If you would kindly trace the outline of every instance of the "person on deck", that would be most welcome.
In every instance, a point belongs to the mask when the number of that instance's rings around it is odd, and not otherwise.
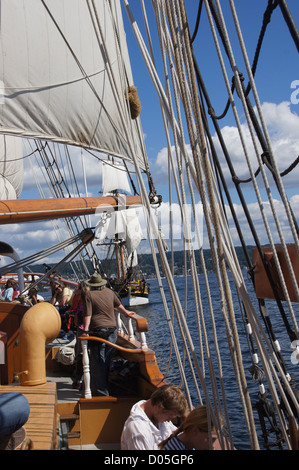
[[[54,305],[58,305],[60,313],[64,312],[66,310],[70,307],[73,294],[73,292],[67,285],[62,282],[58,281],[55,281],[53,285],[52,296],[50,303]]]
[[[30,412],[30,407],[27,398],[23,395],[17,392],[7,392],[0,394],[0,450],[13,450],[19,447],[25,439],[26,435],[26,431],[24,427],[25,424],[28,420]]]
[[[59,313],[61,317],[62,329],[62,334],[67,335],[67,319],[64,313],[69,309],[73,295],[73,291],[64,283],[59,281],[54,281],[52,289],[52,297],[50,303],[58,308]]]
[[[116,342],[117,336],[114,309],[118,310],[121,313],[129,315],[135,313],[125,309],[118,297],[112,290],[106,287],[107,281],[101,277],[98,273],[94,273],[86,283],[90,290],[85,293],[83,305],[83,329],[82,336],[96,336],[107,340],[112,343]],[[90,355],[91,387],[92,396],[107,396],[109,393],[107,381],[110,364],[114,350],[112,346],[96,341],[89,341]]]
[[[38,295],[38,291],[37,287],[31,287],[28,292],[28,298],[30,302],[34,305],[40,302],[43,302],[44,300],[43,295],[42,297],[39,293]]]
[[[73,323],[73,328],[76,333],[75,354],[75,367],[76,365],[75,376],[73,382],[73,388],[81,389],[82,387],[83,368],[82,355],[82,350],[81,343],[77,338],[81,336],[83,328],[83,300],[84,300],[86,291],[90,288],[83,283],[78,283],[75,288],[70,309],[66,313],[69,317],[69,322]],[[72,324],[69,324],[69,329],[72,329]],[[73,321],[70,320],[73,319]]]
[[[9,302],[13,301],[16,296],[18,291],[16,289],[17,282],[14,279],[10,278],[12,279],[8,279],[6,283],[5,288],[2,293],[3,302],[4,301]]]
[[[183,418],[188,412],[187,402],[182,391],[178,386],[172,384],[168,384],[160,387],[153,393],[150,399],[137,402],[132,408],[129,416],[125,423],[121,437],[121,450],[159,450],[159,443],[170,436],[177,428],[172,421],[178,417]]]
[[[193,409],[177,429],[166,439],[159,444],[159,449],[166,450],[221,450],[221,446],[218,439],[214,425],[211,423],[209,427],[208,415],[206,406],[202,405]],[[210,439],[209,430],[212,434]]]

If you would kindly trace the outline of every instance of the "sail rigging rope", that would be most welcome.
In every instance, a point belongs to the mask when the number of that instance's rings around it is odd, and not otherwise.
[[[196,274],[196,267],[194,263],[194,251],[191,252],[191,243],[190,233],[185,233],[185,242],[187,245],[187,250],[189,254],[193,284],[193,291],[195,294],[195,310],[197,319],[198,329],[197,328],[200,347],[200,356],[202,359],[202,371],[205,376],[204,370],[205,368],[203,360],[204,358],[202,340],[202,331],[205,338],[205,348],[207,348],[207,356],[210,357],[210,355],[203,315],[201,302],[200,299],[200,291]],[[181,156],[179,156],[180,151],[176,150],[177,158],[177,166],[180,179],[180,184],[183,207],[186,207],[186,199],[183,180],[182,179]],[[200,239],[198,227],[196,220],[196,214],[194,210],[194,197],[188,169],[186,165],[186,171],[190,192],[191,190],[193,211],[195,218],[195,222],[197,229],[197,238]],[[208,359],[208,364],[210,371],[211,378],[215,377],[211,368],[211,363]],[[182,212],[183,220],[183,226],[189,228],[187,220],[184,220],[184,212]],[[178,95],[175,92],[177,110],[179,114]],[[183,134],[181,123],[181,119],[179,119],[179,124],[181,128],[181,133]],[[217,389],[217,387],[212,387],[213,394]],[[175,148],[178,149],[178,144],[176,141]],[[214,403],[218,402],[214,396]],[[172,66],[171,68],[172,72],[174,69]],[[169,92],[167,96],[170,96]],[[213,381],[215,384],[215,379]],[[174,78],[173,81],[175,83]],[[173,163],[172,167],[174,167]]]
[[[214,118],[212,112],[210,111],[211,116],[224,154],[232,175],[232,181],[235,183],[237,191],[253,237],[262,259],[263,259],[261,246],[249,211],[241,190],[238,179],[235,174],[231,161],[217,122]],[[221,183],[224,189],[234,221],[247,261],[249,267],[249,271],[253,272],[252,262],[247,252],[247,248],[245,243],[243,237],[235,211],[234,206],[231,201],[230,194],[228,190],[226,182],[223,175],[221,166],[215,150],[211,136],[209,141],[213,152],[213,158],[218,172],[221,178]],[[200,87],[204,94],[209,110],[213,109],[212,108],[210,101],[205,88],[196,62],[194,58],[196,72]],[[290,327],[280,300],[277,296],[276,301],[290,337],[294,339],[294,334]],[[206,121],[204,120],[206,131],[210,135]],[[271,273],[267,273],[271,284]],[[265,265],[266,273],[268,270],[267,265]],[[273,290],[275,293],[275,285]]]
[[[163,96],[162,94],[162,98],[164,99],[161,100],[163,104],[163,107],[165,105],[166,101]],[[169,116],[169,108],[168,111],[166,114]],[[134,27],[136,30],[135,24]],[[208,214],[207,212],[207,216],[208,218]],[[174,293],[175,295],[175,292]],[[238,372],[237,373],[238,375]]]
[[[227,84],[227,88],[229,92],[229,86]]]
[[[240,192],[240,188],[238,184],[236,185],[243,207],[244,211],[247,216],[248,222],[251,228],[257,247],[259,247],[259,241],[255,232],[254,224],[252,223],[247,206],[243,201],[242,193]],[[276,297],[277,304],[280,310],[283,320],[285,324],[291,340],[295,339],[294,338],[294,334],[291,329],[289,325],[280,299]],[[212,112],[210,111],[211,116],[212,116],[217,133],[220,141],[223,148],[223,151],[226,156],[226,160],[229,162],[229,158],[223,141],[219,129],[217,129],[217,123]],[[238,221],[234,213],[234,207],[230,202],[230,207],[234,218],[235,224],[238,230],[239,236],[242,243],[245,255],[247,251],[246,245],[242,241],[243,238],[239,228],[238,227]],[[200,79],[200,85],[205,93],[205,97],[208,102],[208,99],[198,68],[195,63],[198,79]],[[221,166],[219,165],[217,160],[215,160],[218,166],[217,167],[218,171],[221,172]],[[232,178],[235,183],[238,181],[232,172]],[[229,201],[230,200],[230,196],[228,191],[226,189],[226,195]],[[225,189],[226,188],[226,184],[222,176],[222,183]],[[213,110],[210,103],[208,104],[209,110]],[[251,262],[247,255],[249,267],[251,264]],[[213,143],[211,138],[210,143],[213,149]],[[261,255],[262,256],[261,248],[259,248]],[[267,270],[267,266],[265,266],[266,272]],[[272,278],[269,276],[270,282]],[[214,160],[216,157],[214,155]],[[275,293],[275,287],[274,290]]]
[[[266,228],[268,227],[267,231],[270,239],[271,241],[271,234],[267,223],[265,217],[264,211],[261,211],[264,219]],[[242,144],[245,152],[245,156],[247,156],[246,148],[244,138],[242,140]],[[258,192],[257,185],[255,184],[256,193],[259,200],[260,206],[262,206],[261,201],[259,197]],[[223,62],[221,59],[221,55],[219,47],[218,49],[218,53],[222,64],[222,68],[224,71],[224,67]],[[229,93],[229,87],[227,77],[226,79],[227,87]],[[250,163],[248,157],[247,160],[250,170],[251,168]],[[240,135],[241,135],[241,129],[239,124],[238,126]],[[236,118],[236,122],[238,123],[237,116]],[[254,139],[253,134],[252,132],[252,137],[254,141]],[[294,322],[294,317],[292,314],[292,316]],[[231,100],[233,100],[232,96],[231,95]],[[290,309],[292,310],[292,308],[290,305]],[[231,58],[231,62],[233,59],[234,58]],[[278,222],[277,219],[276,217],[276,221]],[[251,169],[251,173],[252,175],[252,171]],[[273,243],[272,241],[272,245],[273,247]],[[259,158],[258,154],[257,157]],[[214,40],[217,41],[217,39]],[[257,154],[259,153],[257,152],[256,152]]]
[[[270,138],[263,116],[257,92],[251,72],[245,47],[233,2],[230,2],[237,31],[245,62],[247,66],[247,71],[249,75],[257,107],[259,111],[259,115],[268,144],[268,147],[272,156],[273,154]],[[270,191],[268,191],[268,196],[269,200],[281,243],[295,291],[297,292],[297,297],[299,301],[299,288],[295,276],[293,268],[285,242],[278,216],[277,215],[273,199]],[[285,297],[288,303],[295,330],[298,333],[298,327],[292,306],[289,297],[285,282],[278,259],[268,224],[266,221],[266,217],[264,216],[265,225],[272,248],[277,270],[279,274],[280,281],[282,284]],[[271,158],[272,163],[281,192],[280,192],[285,209],[298,251],[299,251],[299,242],[298,235],[295,229],[288,202],[274,158]],[[268,180],[261,161],[258,150],[256,150],[257,157],[260,163],[261,172],[267,188],[269,188]],[[257,185],[255,185],[256,189],[258,193]],[[249,125],[249,119],[247,115],[248,123]],[[261,215],[264,215],[263,210]],[[251,173],[253,174],[252,168]]]
[[[77,241],[82,239],[82,233],[76,235],[73,237],[64,241],[54,245],[45,250],[43,250],[25,258],[0,268],[0,275],[10,271],[16,270],[27,265],[35,263],[39,260],[51,255]],[[72,256],[74,252],[79,252],[82,248],[83,241],[81,241],[80,245],[69,255]]]
[[[227,282],[225,273],[225,269],[221,268],[223,281],[224,281],[224,291],[227,304],[228,308],[227,313],[230,313],[230,319],[232,328],[233,326],[234,335],[238,335],[236,329],[234,325],[233,315],[231,315],[232,311],[232,306],[230,298],[229,291],[227,288]],[[245,382],[245,377],[243,372],[239,373],[242,371],[242,363],[241,358],[239,353],[238,355],[238,339],[235,343],[235,351],[237,352],[236,359],[237,360],[236,364],[237,368],[236,371],[238,376],[240,380],[240,386],[244,391],[246,387]],[[193,149],[194,147],[192,144],[192,129],[193,128],[189,127],[189,136],[191,140],[191,147],[193,151],[193,156],[197,173],[200,173],[199,165],[199,161],[196,153]],[[202,136],[201,129],[198,126],[197,130],[198,135],[201,136],[201,156],[205,158],[205,147],[204,140]],[[207,184],[207,188],[209,196],[209,201],[210,209],[213,213],[213,198],[214,200],[213,192],[209,188],[209,184]],[[195,120],[197,127],[201,120],[197,110],[197,106],[195,102],[194,111],[196,116]],[[204,166],[204,170],[206,178],[209,178],[209,166],[205,164]],[[221,244],[219,236],[220,235],[216,235],[218,247],[219,251]],[[247,402],[248,409],[250,409],[250,401],[245,396],[245,399]],[[214,220],[218,219],[215,211],[213,215]],[[213,224],[216,231],[217,234],[217,223],[214,222]],[[192,96],[196,99],[197,94],[193,92]],[[181,9],[183,13],[183,5],[179,2]],[[185,25],[186,24],[183,17],[182,23]],[[187,107],[185,104],[185,113],[187,109]],[[188,122],[188,114],[187,117],[187,124],[190,120]],[[198,180],[200,180],[200,176],[198,176]],[[184,101],[187,105],[187,100]],[[194,88],[194,83],[192,85]],[[242,394],[243,399],[244,394]],[[184,42],[187,44],[187,41]],[[253,420],[250,421],[253,423]]]
[[[206,179],[208,174],[207,169],[209,165],[208,163],[201,169],[196,153],[194,156],[195,167],[191,164],[189,158],[184,155],[185,151],[182,142],[184,141],[182,129],[180,126],[180,121],[176,122],[172,116],[172,109],[171,105],[170,94],[164,93],[155,72],[154,67],[151,63],[149,57],[144,49],[144,45],[141,38],[139,38],[139,32],[131,11],[129,9],[128,4],[125,0],[125,3],[134,32],[139,42],[139,44],[144,56],[160,98],[163,113],[164,113],[173,130],[175,141],[177,135],[177,140],[175,143],[175,150],[177,157],[176,163],[180,175],[182,169],[181,164],[183,155],[185,159],[186,163],[184,170],[188,176],[188,170],[190,169],[193,178],[199,191],[204,204],[205,215],[206,223],[212,223],[211,228],[208,227],[211,246],[213,247],[213,240],[214,238],[212,226],[216,227],[215,222],[218,218],[217,214],[217,210],[207,209],[208,205],[205,201],[206,194],[201,187],[200,182],[204,173]],[[193,106],[193,110],[187,118],[187,122],[189,122],[189,137],[192,136],[195,126],[201,121],[198,117],[196,108],[193,100],[196,95],[194,84],[191,92],[186,84],[190,77],[187,79],[180,77],[178,80],[177,64],[175,73],[172,66],[170,66],[170,70],[173,76],[173,84],[179,80],[180,95],[186,85],[186,87],[185,96],[187,96]],[[229,260],[230,269],[235,270],[234,277],[238,279],[237,284],[241,290],[242,294],[242,300],[245,304],[245,311],[252,308],[248,301],[248,297],[243,290],[244,286],[241,274],[238,271],[233,258],[237,258],[231,245],[229,245],[232,241],[225,241],[223,248],[225,257]],[[218,273],[218,278],[219,286],[224,279],[223,302],[224,313],[226,310],[226,302],[230,303],[229,291],[226,285],[227,282],[224,271],[221,266],[219,272],[216,268],[216,273]],[[175,311],[180,317],[182,313],[179,305],[179,301],[176,297],[176,293],[174,288],[171,283],[171,276],[166,264],[165,269],[167,280],[169,284],[169,288],[172,293]],[[170,23],[171,14],[174,18],[179,17],[179,13],[182,6],[182,2],[172,2],[171,6],[163,4],[163,8],[168,8],[167,16]],[[227,229],[226,224],[226,217],[221,214],[219,221],[223,235],[217,234],[217,251],[224,241],[223,237],[225,234]],[[169,57],[176,54],[178,55],[182,47],[176,39],[171,46],[169,46]],[[156,10],[156,18],[165,18],[165,14],[162,8],[162,3],[158,2],[153,2],[153,5]],[[240,371],[242,371],[241,363],[233,361],[236,367],[235,373],[240,383],[244,380],[240,375]],[[217,20],[221,27],[224,25],[219,2],[216,2],[217,10]],[[244,402],[245,407],[244,411],[252,427],[253,441],[255,441],[254,433],[254,426],[251,419],[246,410],[246,406],[250,411],[250,404]],[[168,31],[163,24],[163,33],[159,32],[160,41],[162,45],[161,37],[166,42],[168,39]],[[190,74],[191,66],[191,60],[184,62],[184,66],[188,74]],[[181,189],[178,198],[181,204],[184,199],[184,191],[180,180]],[[227,41],[227,51],[229,54],[231,64],[234,64],[234,58],[230,51],[229,41]],[[238,93],[242,94],[238,75],[234,83],[234,88],[238,84]],[[183,19],[181,23],[177,28],[177,31],[184,32],[182,25],[188,24]],[[211,250],[214,258],[214,262],[217,268],[217,258],[216,253],[213,254],[213,249]],[[259,342],[259,330],[255,330],[254,334]],[[175,164],[170,157],[170,162],[169,167],[174,168]],[[168,145],[168,155],[171,157],[171,145]],[[196,303],[200,303],[200,297],[195,297]],[[212,187],[215,183],[211,180],[208,184]],[[192,350],[192,344],[187,335],[188,342]],[[212,4],[212,2],[205,2],[207,11],[208,9],[208,3]],[[241,141],[246,144],[241,132]],[[204,148],[203,137],[201,141],[202,149]],[[184,57],[188,57],[186,53],[186,49],[184,49]],[[227,331],[230,332],[230,327],[227,323]],[[213,199],[211,196],[212,192],[209,192],[209,199]],[[196,117],[193,121],[192,114],[193,112]],[[230,94],[232,94],[231,86],[229,86]],[[244,150],[246,155],[246,145],[244,145]],[[236,345],[238,342],[238,338],[236,334]],[[195,172],[196,172],[199,177],[195,178]],[[254,321],[251,315],[250,322]],[[227,311],[232,311],[230,306]],[[230,316],[230,320],[233,321],[233,317]],[[232,251],[232,258],[230,255],[230,251]],[[161,7],[161,10],[158,10],[158,6]],[[183,319],[183,326],[186,327]],[[162,52],[162,57],[164,57],[164,52]],[[226,38],[225,33],[222,37]],[[166,85],[169,83],[166,79]],[[188,109],[186,105],[185,112]],[[200,134],[197,128],[198,136]],[[226,312],[223,317],[226,318]],[[184,42],[187,43],[186,37]],[[233,99],[230,97],[231,103]],[[252,133],[253,140],[254,139],[253,132]],[[233,353],[231,357],[235,357]],[[271,380],[270,376],[267,380]],[[276,394],[273,390],[272,394]],[[177,104],[177,111],[179,107]],[[238,124],[238,118],[236,118],[237,122]],[[254,181],[254,175],[252,177]],[[212,24],[211,18],[210,23]],[[153,59],[152,64],[154,64]]]

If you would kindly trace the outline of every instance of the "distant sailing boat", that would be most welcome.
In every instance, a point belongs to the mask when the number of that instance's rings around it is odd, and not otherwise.
[[[109,280],[111,286],[124,300],[129,306],[135,306],[149,304],[149,287],[140,268],[138,267],[137,248],[143,237],[142,229],[139,222],[138,215],[134,207],[126,209],[126,196],[124,192],[131,192],[127,175],[126,168],[117,163],[111,162],[103,163],[103,170],[102,174],[103,182],[103,196],[115,196],[120,204],[117,211],[107,212],[102,213],[101,219],[96,226],[95,236],[97,240],[96,244],[99,246],[104,245],[113,246],[113,252],[110,256],[115,256],[117,275]]]

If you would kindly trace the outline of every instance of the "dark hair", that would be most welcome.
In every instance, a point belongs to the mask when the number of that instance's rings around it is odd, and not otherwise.
[[[17,281],[15,279],[11,278],[9,278],[6,283],[5,288],[9,288],[12,287],[15,291],[15,287],[17,286]]]
[[[31,294],[36,295],[38,291],[37,287],[31,287],[28,291],[29,296]]]

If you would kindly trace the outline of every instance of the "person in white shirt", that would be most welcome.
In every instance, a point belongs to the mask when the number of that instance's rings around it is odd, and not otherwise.
[[[185,416],[188,411],[187,402],[181,389],[177,385],[168,384],[160,387],[153,393],[150,399],[146,400],[141,400],[132,407],[130,414],[124,425],[123,431],[121,437],[121,450],[159,450],[158,444],[172,434],[176,427],[172,422],[175,418]]]

